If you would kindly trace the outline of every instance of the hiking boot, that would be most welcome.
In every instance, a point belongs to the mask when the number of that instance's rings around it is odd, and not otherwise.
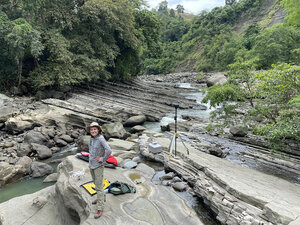
[[[102,216],[103,210],[97,210],[94,216],[95,220],[96,219]]]
[[[92,204],[97,204],[98,200],[96,200],[98,199],[94,200],[93,199]]]

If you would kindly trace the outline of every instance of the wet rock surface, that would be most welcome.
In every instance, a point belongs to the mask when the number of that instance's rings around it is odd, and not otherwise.
[[[122,83],[100,82],[87,87],[76,87],[74,92],[69,99],[45,99],[40,102],[36,102],[29,98],[18,98],[6,100],[2,100],[0,95],[0,164],[11,169],[0,172],[8,174],[7,178],[2,185],[15,181],[28,173],[34,176],[52,173],[52,171],[43,172],[35,168],[36,162],[31,162],[39,158],[39,153],[31,148],[32,143],[46,146],[51,149],[51,154],[58,152],[65,146],[77,143],[80,150],[88,150],[89,136],[85,134],[85,127],[93,121],[97,121],[102,125],[104,132],[121,167],[137,156],[136,150],[140,149],[134,140],[142,133],[153,136],[154,140],[163,134],[156,134],[143,129],[138,125],[138,129],[132,130],[133,136],[125,130],[123,125],[132,118],[143,115],[139,123],[159,121],[165,114],[174,110],[174,103],[181,105],[179,110],[188,109],[204,111],[208,108],[200,105],[195,98],[187,99],[185,93],[200,92],[191,86],[183,87],[177,82],[194,82],[198,73],[180,73],[164,76],[144,76],[132,81],[127,81]],[[168,179],[161,181],[162,185],[151,187],[151,191],[161,192],[165,188],[170,188],[177,183],[185,182],[194,188],[194,193],[206,202],[211,210],[216,214],[219,221],[225,224],[256,224],[268,222],[275,224],[297,224],[298,208],[292,200],[293,196],[297,199],[298,190],[294,180],[289,186],[284,179],[264,177],[266,174],[244,168],[249,167],[273,174],[279,172],[279,175],[288,177],[292,175],[297,179],[300,175],[300,159],[294,156],[299,156],[299,143],[293,143],[292,158],[285,154],[272,154],[265,148],[263,140],[252,136],[249,132],[245,134],[230,135],[228,130],[226,135],[207,132],[205,128],[209,123],[207,119],[192,115],[182,115],[183,121],[178,121],[178,128],[184,141],[196,149],[197,153],[193,152],[194,160],[182,153],[178,154],[183,160],[171,160],[167,163],[164,151],[160,154],[154,154],[144,151],[143,157],[159,162],[165,163],[166,168],[174,172]],[[177,219],[181,221],[183,214],[168,216],[168,208],[161,217],[149,218],[143,215],[133,216],[133,212],[138,211],[140,206],[145,205],[155,216],[157,207],[163,208],[165,203],[160,201],[166,196],[156,195],[151,195],[148,187],[141,190],[148,199],[140,199],[135,202],[128,201],[115,220],[111,218],[114,208],[109,208],[109,213],[104,217],[103,224],[123,224],[120,218],[125,214],[127,223],[135,224],[160,223],[171,224]],[[55,189],[47,189],[51,196],[47,201],[52,204],[63,204],[61,210],[53,210],[56,214],[65,218],[61,224],[79,224],[79,221],[86,221],[81,224],[93,224],[91,213],[90,203],[82,196],[76,200],[75,193],[70,194],[71,201],[60,202],[56,197],[52,199],[53,195],[57,196],[68,195],[62,182],[62,176],[73,186],[66,188],[80,194],[82,190],[73,187],[74,183],[69,182],[70,178],[62,173]],[[140,170],[142,178],[136,180],[138,184],[145,184],[151,175],[147,176],[146,170],[139,160],[135,159],[137,166],[135,170]],[[159,138],[165,151],[168,147],[170,142],[170,136]],[[174,131],[174,124],[169,124],[164,127],[166,131]],[[255,183],[268,188],[254,190]],[[278,191],[285,203],[274,197]],[[178,199],[179,211],[186,207]],[[112,202],[120,204],[126,199],[120,198]],[[44,213],[56,221],[51,213],[45,209]],[[122,171],[122,175],[112,175],[123,179],[127,172]],[[203,84],[214,74],[206,74]],[[272,188],[277,185],[288,189],[284,191],[278,188]],[[236,176],[235,170],[244,176]],[[180,180],[173,181],[178,174]],[[229,164],[229,160],[239,165]],[[63,171],[71,168],[59,168]],[[153,201],[157,205],[152,208]],[[32,207],[30,212],[35,212]],[[82,206],[78,206],[78,200]],[[221,159],[214,156],[226,158]],[[189,221],[193,224],[194,220]]]
[[[33,194],[16,198],[0,204],[0,221],[3,225],[12,224],[20,224],[26,220],[30,220],[30,224],[36,225],[41,224],[45,221],[52,224],[117,224],[146,224],[195,224],[199,225],[203,224],[195,212],[185,205],[184,201],[179,197],[170,189],[152,184],[150,180],[155,172],[144,174],[143,171],[152,171],[145,165],[133,170],[125,170],[120,168],[114,169],[105,169],[104,178],[108,178],[112,181],[119,180],[136,186],[138,193],[133,193],[121,195],[106,194],[106,199],[104,213],[100,219],[94,219],[94,213],[96,209],[92,202],[96,198],[89,195],[80,185],[91,180],[87,163],[70,155],[64,162],[59,165],[58,172],[58,179],[56,184]],[[130,177],[143,177],[142,183],[138,184],[133,183]],[[20,209],[17,217],[13,215],[12,205]],[[84,171],[84,175],[77,177],[73,175],[78,171]]]

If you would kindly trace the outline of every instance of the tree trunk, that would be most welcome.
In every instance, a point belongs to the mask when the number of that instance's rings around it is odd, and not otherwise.
[[[22,70],[22,65],[23,61],[22,63],[22,58],[19,58],[18,63],[18,89],[19,89],[21,84]]]

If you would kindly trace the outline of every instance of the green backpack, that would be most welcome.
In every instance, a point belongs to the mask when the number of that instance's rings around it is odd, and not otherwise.
[[[136,193],[136,188],[132,185],[127,184],[127,183],[117,181],[112,183],[111,183],[108,188],[108,192],[113,194],[115,195],[129,193]]]

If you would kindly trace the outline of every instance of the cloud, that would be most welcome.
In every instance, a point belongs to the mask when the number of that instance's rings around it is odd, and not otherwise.
[[[225,4],[225,0],[169,0],[168,3],[168,7],[171,8],[176,9],[176,6],[179,4],[183,5],[185,12],[189,12],[194,14],[198,14],[199,13],[203,10],[210,10],[215,7],[220,6],[224,6]],[[146,0],[150,6],[150,8],[154,8],[158,7],[159,3],[163,1],[161,0]]]

